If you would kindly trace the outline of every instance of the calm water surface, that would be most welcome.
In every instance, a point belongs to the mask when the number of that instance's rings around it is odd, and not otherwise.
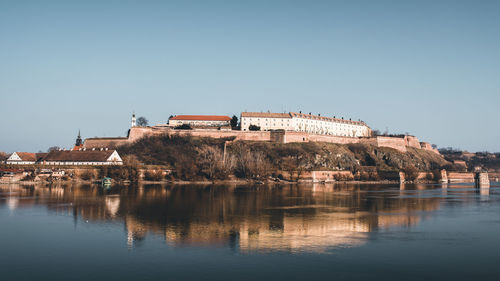
[[[478,189],[465,185],[450,185],[446,188],[436,185],[320,185],[290,186],[154,186],[114,187],[107,191],[95,186],[40,187],[11,185],[0,185],[0,280],[500,280],[500,185],[495,184],[489,189]]]

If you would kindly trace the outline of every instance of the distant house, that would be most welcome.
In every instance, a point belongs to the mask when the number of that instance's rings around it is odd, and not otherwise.
[[[6,164],[17,164],[19,165],[34,164],[41,160],[48,153],[40,153],[20,152],[15,152],[10,155],[6,161]]]
[[[217,127],[230,126],[231,117],[227,116],[213,115],[177,115],[169,119],[169,127],[175,127],[183,125],[188,125],[192,127]]]
[[[49,152],[43,159],[40,164],[49,165],[122,165],[123,161],[116,150],[99,149],[89,150],[85,150],[62,150]]]
[[[20,169],[0,169],[0,177],[12,177],[18,174],[23,174],[24,172],[24,170]]]

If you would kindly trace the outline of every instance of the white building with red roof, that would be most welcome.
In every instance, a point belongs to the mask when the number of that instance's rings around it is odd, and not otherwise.
[[[333,117],[328,117],[317,115],[298,113],[292,112],[286,113],[256,112],[242,112],[240,117],[241,125],[241,130],[248,131],[250,126],[252,125],[260,127],[260,130],[279,130],[303,132],[328,135],[354,137],[367,137],[371,135],[371,130],[365,122],[359,121],[346,120]]]
[[[177,115],[170,118],[169,121],[169,127],[175,127],[184,125],[188,125],[192,127],[221,127],[230,126],[231,117],[227,116],[215,115]]]
[[[20,152],[13,152],[8,158],[5,162],[7,164],[17,164],[21,165],[30,164],[34,164],[39,160],[44,157],[47,153],[40,153]]]

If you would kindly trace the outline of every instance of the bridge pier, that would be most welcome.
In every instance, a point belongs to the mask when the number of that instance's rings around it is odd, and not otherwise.
[[[488,188],[490,187],[490,183],[488,173],[486,172],[477,172],[475,176],[475,184],[476,188]]]

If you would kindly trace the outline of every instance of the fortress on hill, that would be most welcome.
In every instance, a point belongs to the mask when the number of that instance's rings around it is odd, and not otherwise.
[[[231,120],[230,116],[208,115],[182,115],[172,116],[167,124],[162,124],[154,126],[137,126],[135,116],[133,114],[130,131],[127,137],[95,138],[87,138],[83,144],[83,148],[115,148],[126,144],[130,144],[149,136],[172,135],[218,138],[232,138],[244,141],[262,141],[283,143],[304,142],[323,142],[343,144],[358,143],[393,148],[405,153],[408,147],[427,150],[440,154],[432,145],[426,142],[420,142],[417,137],[408,135],[392,136],[374,136],[370,127],[363,121],[344,120],[343,118],[328,117],[317,115],[299,113],[241,112],[239,127],[231,127]]]

